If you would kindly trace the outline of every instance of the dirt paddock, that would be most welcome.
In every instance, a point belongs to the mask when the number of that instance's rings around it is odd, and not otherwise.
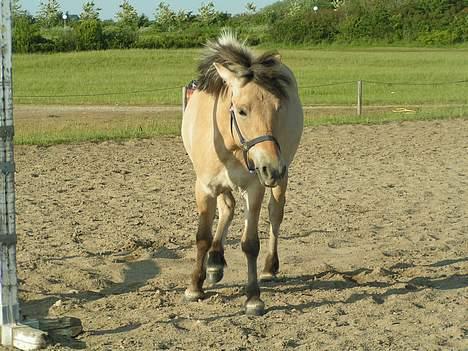
[[[227,267],[223,281],[210,290],[206,301],[185,303],[182,295],[195,259],[194,234],[197,220],[193,196],[194,174],[179,138],[161,138],[140,141],[89,143],[48,147],[18,146],[16,150],[17,174],[18,267],[23,314],[27,316],[75,316],[82,320],[84,332],[74,340],[65,339],[52,342],[50,350],[86,349],[99,350],[468,350],[468,119],[428,122],[409,122],[370,126],[326,126],[306,129],[298,155],[290,171],[291,177],[285,218],[280,241],[281,274],[276,282],[262,284],[262,297],[268,309],[263,317],[249,317],[241,313],[246,266],[239,242],[242,226],[242,204],[239,198],[236,216],[228,236],[226,251]],[[262,248],[266,246],[268,220],[264,209],[260,222]],[[262,249],[259,262],[262,266],[265,255]]]

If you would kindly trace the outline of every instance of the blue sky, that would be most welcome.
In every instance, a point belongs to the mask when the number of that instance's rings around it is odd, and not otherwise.
[[[258,9],[277,1],[275,0],[242,0],[238,1],[228,0],[213,1],[218,11],[226,12],[234,14],[244,12],[245,6],[249,1],[255,3]],[[106,19],[113,18],[118,11],[121,0],[94,0],[95,5],[102,9],[101,14],[101,19]],[[153,19],[155,10],[161,0],[130,0],[130,3],[136,8],[139,13],[143,13]],[[184,9],[196,12],[202,3],[206,3],[210,0],[165,0],[173,9]],[[62,12],[68,11],[71,14],[80,14],[83,3],[88,0],[57,0],[61,5]],[[20,0],[23,8],[27,10],[32,14],[36,14],[41,0]],[[42,0],[44,2],[48,0]]]

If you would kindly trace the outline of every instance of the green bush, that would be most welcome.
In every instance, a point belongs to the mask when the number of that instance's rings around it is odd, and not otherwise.
[[[220,31],[216,29],[194,30],[193,29],[182,32],[153,32],[141,34],[140,35],[135,45],[136,48],[154,49],[165,48],[163,49],[172,48],[187,48],[200,47],[205,44],[207,40],[216,38]]]
[[[403,40],[407,42],[417,42],[424,45],[443,44],[448,44],[462,40],[464,28],[466,28],[466,18],[468,14],[468,8],[465,0],[402,0],[393,9],[392,24],[395,30],[395,40]],[[448,29],[452,34],[446,33]]]
[[[15,16],[14,20],[13,31],[13,51],[20,53],[27,53],[32,51],[34,44],[40,42],[40,37],[39,32],[37,27],[34,23],[32,17],[27,15],[22,15],[18,16]]]
[[[42,36],[38,35],[33,42],[30,47],[30,51],[28,52],[35,53],[43,53],[52,52],[56,51],[56,47],[54,42],[53,41]]]
[[[75,29],[76,33],[77,41],[77,50],[96,50],[100,49],[104,47],[104,38],[103,33],[102,26],[100,21],[96,19],[88,19],[84,20],[81,20],[77,25]]]
[[[454,18],[449,27],[449,29],[453,35],[454,43],[459,43],[468,42],[468,8],[466,8],[465,11],[461,12],[457,15]]]
[[[73,27],[67,27],[57,26],[47,29],[43,29],[41,33],[41,37],[39,41],[33,45],[32,52],[64,52],[77,50],[76,49],[77,46],[75,33]]]
[[[430,32],[420,33],[417,39],[419,43],[427,46],[436,45],[450,45],[455,43],[456,39],[453,33],[448,30],[435,30]]]
[[[316,13],[312,10],[307,10],[292,16],[286,16],[272,24],[270,28],[271,39],[276,42],[280,42],[288,44],[314,44],[324,42],[330,42],[334,41],[338,33],[338,29],[340,16],[339,12],[326,9]]]
[[[59,52],[65,52],[72,51],[76,50],[77,45],[77,41],[76,37],[75,32],[71,27],[64,28],[58,27],[55,35],[52,40],[53,40],[55,47],[54,51]]]
[[[390,0],[386,1],[372,0],[356,0],[347,2],[340,10],[345,14],[340,26],[338,40],[346,42],[370,42],[389,43],[401,41],[408,42],[414,42],[424,45],[447,45],[464,41],[464,34],[466,26],[466,0]]]
[[[390,42],[394,40],[395,36],[395,27],[392,22],[393,18],[390,3],[392,2],[360,0],[347,2],[343,9],[345,13],[344,19],[340,24],[339,33],[340,31],[339,40],[347,42],[359,42],[384,41],[386,40]]]
[[[134,28],[129,26],[123,25],[108,25],[103,28],[103,37],[105,45],[105,48],[112,49],[121,49],[130,48],[134,47],[138,40],[138,31]]]

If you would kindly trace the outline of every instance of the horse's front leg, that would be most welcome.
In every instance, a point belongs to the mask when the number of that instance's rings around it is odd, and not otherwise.
[[[264,304],[260,297],[260,291],[257,278],[257,259],[260,247],[260,244],[258,236],[258,224],[262,201],[264,196],[265,188],[259,185],[256,185],[249,188],[246,193],[245,227],[241,242],[242,249],[247,258],[248,270],[248,280],[246,288],[247,299],[245,305],[245,310],[246,314],[255,315],[262,315],[264,312]]]
[[[205,264],[206,255],[212,244],[212,227],[216,210],[216,197],[206,192],[201,184],[197,179],[196,188],[196,201],[199,217],[198,229],[196,235],[197,254],[195,267],[191,276],[191,283],[185,292],[185,298],[190,301],[195,301],[204,297],[203,287],[203,283],[206,277]]]
[[[224,256],[224,242],[229,226],[232,221],[234,215],[235,199],[230,191],[225,192],[220,194],[217,199],[217,204],[219,216],[219,220],[216,231],[210,251],[208,252],[207,267],[207,283],[214,284],[220,281],[223,277],[223,273],[226,262]]]
[[[287,186],[287,173],[286,175],[277,186],[271,190],[271,195],[268,208],[269,212],[270,227],[269,234],[269,247],[268,254],[266,258],[264,268],[260,277],[261,281],[269,281],[274,279],[279,271],[278,244],[278,239],[280,228],[284,214],[285,197]]]

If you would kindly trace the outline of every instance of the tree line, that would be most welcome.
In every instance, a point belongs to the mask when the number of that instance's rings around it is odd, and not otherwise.
[[[381,44],[451,45],[468,42],[468,0],[287,0],[279,1],[258,11],[253,2],[246,3],[244,13],[233,15],[218,11],[213,2],[204,3],[196,12],[172,9],[166,2],[160,2],[154,10],[154,19],[139,13],[129,0],[122,0],[114,19],[102,20],[99,8],[91,1],[84,2],[80,14],[63,13],[57,0],[44,0],[35,15],[29,13],[21,7],[20,0],[13,0],[13,27],[14,51],[20,53],[74,51],[131,48],[184,48],[201,46],[209,39],[216,37],[222,29],[228,27],[235,31],[251,45],[263,44],[314,45],[325,43],[360,44]]]

